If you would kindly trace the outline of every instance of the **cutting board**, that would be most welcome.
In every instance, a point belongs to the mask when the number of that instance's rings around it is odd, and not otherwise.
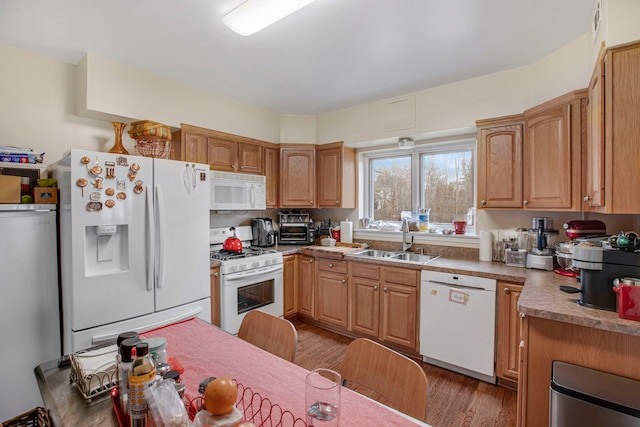
[[[318,256],[330,258],[341,259],[345,255],[362,249],[362,247],[342,246],[309,246],[302,248],[301,252],[304,254],[314,256]]]

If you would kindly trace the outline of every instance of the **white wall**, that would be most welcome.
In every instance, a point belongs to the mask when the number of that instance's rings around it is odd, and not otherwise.
[[[414,114],[414,117],[406,117],[405,122],[412,125],[399,129],[393,126],[398,120],[389,120],[389,105],[404,97],[395,97],[323,114],[317,117],[317,140],[319,144],[343,139],[348,146],[368,146],[372,143],[384,144],[403,136],[419,138],[435,133],[457,129],[463,133],[475,128],[475,120],[519,113],[526,109],[573,90],[587,87],[592,69],[591,58],[592,41],[590,32],[582,36],[536,63],[531,65],[409,94],[405,97],[415,99],[415,109],[405,108],[406,115]]]

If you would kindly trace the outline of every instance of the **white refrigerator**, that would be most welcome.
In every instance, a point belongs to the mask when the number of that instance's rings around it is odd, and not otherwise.
[[[62,299],[63,348],[65,354],[108,342],[124,331],[142,331],[196,316],[210,322],[209,225],[209,165],[74,149],[51,168],[60,188],[60,227]]]
[[[43,404],[33,370],[38,364],[59,358],[61,354],[58,287],[56,220],[55,205],[0,205],[0,291],[2,295],[0,299],[0,383],[12,386],[0,388],[0,422],[11,418]]]

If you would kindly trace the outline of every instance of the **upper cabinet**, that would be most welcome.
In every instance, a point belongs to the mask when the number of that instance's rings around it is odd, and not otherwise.
[[[478,189],[478,206],[482,208],[517,208],[522,207],[522,175],[523,135],[524,119],[522,115],[515,115],[500,118],[478,121],[476,122],[478,129]]]
[[[266,208],[277,208],[278,206],[279,169],[279,162],[278,149],[274,147],[265,147],[263,159],[264,163],[264,173],[266,177]]]
[[[317,165],[317,207],[322,208],[356,208],[356,162],[355,149],[344,146],[342,142],[338,142],[330,144],[320,145],[316,147]]]
[[[248,138],[207,129],[189,125],[182,124],[180,130],[173,132],[172,137],[175,158],[181,160],[209,164],[212,170],[264,175],[264,153],[265,147],[276,146],[269,143]]]
[[[638,145],[640,141],[640,43],[636,42],[609,49],[605,52],[603,61],[596,64],[590,88],[590,122],[586,169],[586,180],[585,209],[604,213],[627,214],[640,214],[640,199],[637,194],[636,186],[640,172],[640,157],[638,153]],[[598,71],[599,66],[603,68],[603,72]]]
[[[315,198],[316,194],[316,165],[315,146],[311,145],[297,145],[281,144],[280,149],[280,201],[279,206],[283,208],[311,208],[316,206]]]
[[[525,119],[523,185],[523,207],[535,210],[580,211],[582,204],[582,180],[581,176],[582,148],[586,140],[586,121],[587,89],[569,93],[524,112]]]
[[[582,148],[586,139],[586,121],[587,89],[569,93],[528,110],[520,115],[477,121],[478,131],[478,208],[520,208],[536,210],[579,211],[582,205],[582,182],[581,177]]]

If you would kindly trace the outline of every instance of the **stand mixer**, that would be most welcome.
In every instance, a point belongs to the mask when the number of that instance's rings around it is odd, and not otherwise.
[[[553,218],[547,217],[533,217],[533,227],[528,232],[535,235],[535,244],[529,250],[526,261],[526,267],[529,268],[553,271],[554,267],[553,259],[554,255],[554,248],[557,240],[558,230],[553,229],[554,222]]]
[[[574,267],[572,262],[573,258],[573,248],[578,244],[591,238],[596,238],[606,235],[606,226],[602,221],[594,220],[573,220],[563,224],[567,237],[571,240],[557,244],[555,251],[558,265],[554,270],[555,273],[566,276],[575,277],[580,276],[580,272],[578,268]]]

